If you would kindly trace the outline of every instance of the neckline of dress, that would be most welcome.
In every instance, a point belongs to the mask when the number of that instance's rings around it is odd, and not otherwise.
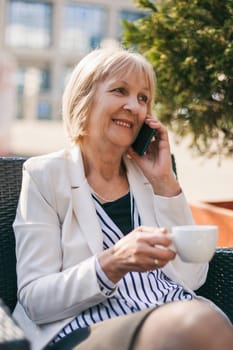
[[[107,199],[103,197],[95,191],[94,190],[90,185],[89,183],[89,186],[92,194],[94,194],[99,201],[103,204],[108,203],[112,203],[120,199],[121,198],[125,197],[130,191],[130,190],[129,186],[126,192],[124,193],[126,194],[121,195],[121,196],[114,199]]]

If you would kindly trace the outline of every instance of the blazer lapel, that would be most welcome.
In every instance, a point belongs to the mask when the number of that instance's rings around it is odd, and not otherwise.
[[[82,232],[85,236],[87,242],[93,254],[95,254],[103,250],[103,236],[98,220],[94,204],[91,195],[88,183],[86,179],[83,164],[82,158],[81,151],[78,145],[72,148],[70,152],[71,156],[68,162],[68,171],[70,178],[70,182],[72,195],[73,209],[77,220]]]

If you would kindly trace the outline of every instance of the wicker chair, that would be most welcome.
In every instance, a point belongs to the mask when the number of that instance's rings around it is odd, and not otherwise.
[[[16,275],[15,243],[12,225],[15,215],[18,198],[21,185],[22,171],[22,165],[26,158],[0,158],[0,297],[8,307],[12,311],[16,303],[16,292],[17,288]],[[226,313],[233,323],[233,248],[225,248],[223,249],[217,249],[214,257],[211,262],[207,280],[204,286],[197,291],[197,293],[206,297],[213,301]]]
[[[22,165],[25,159],[21,158],[0,158],[0,349],[5,350],[29,350],[30,346],[29,342],[25,337],[22,331],[13,320],[11,316],[11,312],[16,304],[16,294],[17,290],[16,271],[15,243],[12,225],[15,215],[21,183],[22,173]]]

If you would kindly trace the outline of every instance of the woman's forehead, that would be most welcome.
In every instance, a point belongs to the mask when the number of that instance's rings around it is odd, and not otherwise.
[[[133,64],[128,63],[128,64],[122,67],[115,70],[113,68],[111,71],[112,76],[113,76],[120,79],[124,77],[127,78],[131,77],[132,75],[136,75],[141,77],[145,77],[148,75],[143,67],[139,65]]]
[[[124,70],[126,71],[122,71],[119,73],[111,75],[108,76],[106,80],[113,82],[111,83],[118,82],[123,82],[127,84],[132,84],[143,87],[143,89],[147,90],[150,92],[151,89],[150,82],[148,75],[144,72],[139,70]]]

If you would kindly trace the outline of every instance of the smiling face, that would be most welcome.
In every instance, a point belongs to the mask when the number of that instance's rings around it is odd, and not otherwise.
[[[133,70],[120,75],[122,76],[109,77],[102,82],[98,83],[94,100],[88,122],[86,141],[105,147],[118,147],[124,152],[133,142],[138,132],[144,121],[147,114],[150,97],[150,92],[146,76],[143,72],[137,73]]]
[[[128,128],[128,136],[131,131],[131,139],[135,139],[135,130],[137,123],[140,124],[138,120],[141,116],[143,108],[147,113],[151,115],[153,107],[155,95],[155,74],[152,66],[142,55],[125,50],[121,48],[98,49],[94,50],[84,57],[76,66],[65,88],[62,100],[62,110],[63,118],[70,140],[74,143],[84,143],[93,139],[95,132],[105,131],[100,128],[106,127],[107,121],[111,119],[111,114],[115,115],[115,126],[118,125],[118,137],[121,136],[122,145],[130,144],[128,138],[124,140],[123,137],[126,132],[125,128]],[[103,120],[99,117],[103,114]],[[105,135],[100,135],[105,139]],[[148,101],[145,100],[149,97]]]

